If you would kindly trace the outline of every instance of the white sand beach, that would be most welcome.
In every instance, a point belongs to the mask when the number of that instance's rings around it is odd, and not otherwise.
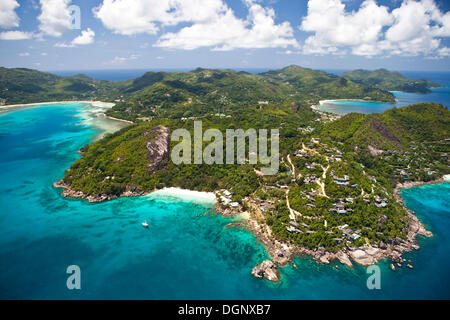
[[[53,104],[70,103],[90,103],[92,106],[97,107],[107,107],[111,108],[115,106],[115,103],[109,102],[97,101],[85,100],[79,101],[81,100],[77,100],[75,101],[61,101],[41,102],[34,103],[16,104],[11,104],[3,106],[0,106],[0,108],[8,108],[25,107],[29,107],[47,105]]]
[[[0,106],[0,108],[7,108],[24,107],[28,107],[46,105],[58,104],[69,103],[88,103],[96,106],[100,106],[111,105],[112,108],[115,104],[111,103],[104,102],[98,101],[55,101],[53,102],[44,102],[36,103],[22,104],[8,105]]]
[[[328,103],[343,102],[356,102],[373,103],[384,103],[388,104],[389,102],[376,101],[360,99],[333,99],[331,100],[320,100],[319,103],[321,105]],[[389,103],[392,104],[394,103]]]
[[[210,203],[214,204],[216,201],[216,195],[212,192],[203,192],[188,190],[179,188],[175,188],[165,188],[161,190],[156,191],[146,196],[152,198],[166,198],[164,197],[173,198],[179,198],[180,200],[189,201],[200,203]]]
[[[110,117],[105,114],[110,109],[116,104],[112,103],[97,101],[92,102],[83,102],[87,105],[81,107],[81,112],[77,115],[84,121],[80,122],[84,125],[88,125],[100,129],[101,133],[94,138],[94,142],[100,139],[107,133],[113,133],[123,128],[128,126],[134,122]]]

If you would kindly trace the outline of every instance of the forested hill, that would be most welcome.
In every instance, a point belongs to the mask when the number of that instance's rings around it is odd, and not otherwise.
[[[363,148],[371,145],[379,149],[393,149],[398,150],[408,147],[412,141],[419,142],[434,141],[450,135],[450,111],[441,105],[433,103],[422,103],[400,108],[393,108],[381,114],[375,114],[365,115],[353,113],[345,116],[333,122],[322,126],[320,130],[321,136],[326,140],[332,140]]]
[[[431,92],[428,88],[441,87],[441,85],[427,80],[421,79],[416,80],[407,78],[398,72],[391,72],[385,69],[380,69],[375,71],[361,70],[355,70],[341,74],[342,77],[363,85],[372,87],[388,91],[401,91],[415,93],[427,93]]]
[[[241,114],[243,110],[255,111],[251,108],[293,102],[302,105],[311,105],[322,99],[361,99],[390,102],[394,101],[393,95],[383,90],[361,85],[347,79],[324,72],[293,66],[282,69],[260,74],[253,74],[228,70],[198,69],[188,72],[149,72],[141,77],[127,81],[113,82],[95,80],[83,75],[68,77],[61,77],[48,73],[27,69],[12,69],[0,68],[0,98],[6,104],[41,102],[46,101],[90,99],[119,102],[110,115],[131,120],[139,118],[160,117],[178,118],[182,117],[203,116],[207,113],[232,114]]]
[[[363,99],[377,101],[394,102],[394,96],[388,92],[364,86],[343,78],[320,71],[306,69],[296,66],[291,66],[286,68],[259,74],[253,74],[228,70],[197,69],[193,71],[184,73],[155,73],[149,72],[142,77],[128,82],[124,90],[129,95],[125,102],[119,104],[111,111],[110,115],[130,120],[135,120],[139,118],[153,118],[157,117],[180,118],[198,117],[213,113],[221,114],[227,116],[237,116],[271,106],[292,102],[296,104],[309,106],[317,103],[322,99]]]
[[[0,68],[0,102],[7,104],[32,103],[65,100],[86,100],[96,98],[98,99],[103,98],[109,100],[115,95],[119,94],[118,86],[112,82],[95,80],[83,75],[79,75],[71,77],[61,77],[45,72],[30,69],[20,68],[14,69]]]
[[[400,108],[393,108],[381,114],[364,115],[355,113],[349,114],[335,121],[321,126],[315,133],[321,137],[322,141],[339,145],[344,152],[373,170],[380,176],[384,175],[386,180],[390,180],[402,170],[407,179],[419,181],[427,181],[442,174],[449,172],[448,157],[450,150],[450,111],[441,105],[433,103],[421,103]]]
[[[426,181],[437,175],[429,175],[425,169],[442,174],[448,172],[448,166],[441,154],[447,154],[449,145],[445,139],[450,138],[450,111],[441,105],[427,103],[392,109],[380,114],[365,115],[357,114],[349,114],[335,121],[321,124],[313,133],[313,137],[320,137],[322,143],[339,148],[344,152],[344,158],[361,163],[373,171],[374,176],[396,184],[394,179],[395,168],[409,166],[411,178]],[[100,194],[117,195],[125,191],[136,190],[148,191],[157,188],[174,186],[205,191],[212,191],[222,188],[238,190],[240,199],[252,193],[260,185],[251,165],[215,165],[187,165],[177,166],[168,161],[165,167],[150,175],[146,170],[150,162],[145,147],[149,135],[145,134],[153,128],[162,125],[172,129],[183,127],[192,130],[193,121],[158,119],[150,122],[143,122],[106,137],[83,150],[84,156],[73,165],[70,171],[66,172],[64,182],[74,190],[89,195],[96,196]],[[280,129],[280,144],[282,156],[300,148],[302,143],[310,140],[312,136],[292,128],[288,116],[279,116],[284,123]],[[247,128],[252,125],[252,121],[226,119],[210,116],[203,120],[203,128],[218,128],[224,132],[226,128],[235,127]],[[273,180],[278,181],[291,180],[283,169]],[[268,126],[278,127],[279,123],[266,120]],[[311,124],[316,121],[311,119],[304,122]],[[293,122],[300,123],[300,118],[295,118]]]

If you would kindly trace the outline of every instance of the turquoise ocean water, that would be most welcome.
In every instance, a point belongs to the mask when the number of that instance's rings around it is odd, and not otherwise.
[[[412,104],[424,102],[430,102],[439,103],[450,109],[450,72],[410,72],[401,72],[407,77],[413,79],[427,79],[435,82],[444,87],[440,88],[435,88],[429,89],[433,92],[427,94],[423,94],[400,92],[392,92],[397,100],[396,104],[352,101],[329,101],[317,107],[318,110],[335,113],[341,115],[353,112],[366,114],[377,113],[381,113],[393,107],[401,107]],[[341,70],[330,73],[340,74]]]
[[[328,101],[317,107],[318,110],[335,113],[341,115],[342,115],[354,112],[366,114],[377,113],[381,113],[394,107],[401,107],[417,103],[426,102],[430,102],[439,103],[450,109],[450,86],[448,87],[431,89],[432,93],[423,94],[400,92],[392,92],[397,99],[397,103],[393,104],[385,103],[368,102],[358,101]]]
[[[247,230],[225,227],[235,220],[214,215],[211,204],[153,195],[144,197],[121,199],[105,203],[91,204],[84,201],[65,199],[52,186],[78,156],[75,152],[100,134],[109,124],[98,125],[80,104],[63,104],[0,113],[0,299],[285,299],[361,299],[450,298],[450,184],[423,187],[405,190],[403,195],[409,208],[417,211],[420,217],[435,234],[434,238],[421,240],[422,250],[407,255],[413,262],[414,270],[400,269],[395,272],[390,271],[387,263],[380,263],[382,274],[381,290],[371,291],[366,288],[367,275],[364,268],[358,267],[351,270],[340,265],[321,266],[307,258],[297,260],[298,271],[291,266],[282,269],[282,282],[275,284],[253,278],[250,273],[254,264],[268,258],[264,248]],[[77,264],[81,269],[81,291],[71,291],[66,288],[66,267]],[[146,219],[150,223],[149,230],[142,229],[141,222]]]

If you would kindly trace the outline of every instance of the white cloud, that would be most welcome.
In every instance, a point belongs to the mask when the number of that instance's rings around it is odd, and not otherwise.
[[[94,9],[94,15],[101,20],[106,27],[116,33],[126,35],[132,35],[142,33],[157,34],[161,27],[168,26],[173,26],[183,23],[192,24],[174,33],[166,33],[161,36],[155,46],[165,48],[190,50],[202,47],[211,47],[215,50],[231,50],[237,48],[260,48],[298,46],[297,42],[293,37],[293,30],[288,21],[280,24],[275,23],[275,13],[273,9],[263,7],[254,0],[245,0],[249,12],[246,20],[237,18],[232,10],[221,0],[104,0],[100,6]]]
[[[82,31],[81,34],[69,43],[61,42],[63,43],[57,43],[53,46],[63,48],[72,48],[81,45],[88,45],[94,43],[95,33],[94,31],[89,28],[87,29]]]
[[[209,21],[215,18],[219,12],[223,11],[227,7],[221,0],[103,0],[102,4],[97,7],[93,10],[95,16],[101,20],[106,27],[116,33],[126,35],[132,35],[141,33],[156,34],[159,30],[161,26],[172,26],[182,22],[202,22]]]
[[[26,52],[24,53],[19,53],[19,56],[22,57],[30,56],[30,53]]]
[[[357,11],[348,12],[343,0],[308,0],[308,15],[302,19],[300,30],[315,33],[306,39],[303,52],[307,54],[326,54],[330,53],[339,54],[350,52],[356,55],[368,56],[387,55],[415,56],[420,55],[443,55],[446,51],[441,45],[441,37],[450,37],[450,12],[443,14],[435,4],[433,0],[404,0],[400,6],[390,12],[387,7],[379,5],[375,0],[365,0]]]
[[[383,27],[390,25],[393,19],[389,12],[387,7],[382,6],[378,6],[374,0],[367,0],[363,2],[359,10],[349,13],[345,11],[345,4],[340,0],[310,0],[308,4],[308,15],[302,20],[301,29],[308,32],[314,32],[315,34],[306,39],[304,49],[305,53],[339,53],[339,47],[344,47],[348,46],[353,48],[356,54],[363,54],[367,52],[371,44],[376,43],[380,38]]]
[[[440,58],[441,57],[450,57],[450,48],[446,47],[444,47],[438,50]]]
[[[183,28],[176,33],[167,33],[162,35],[155,46],[174,49],[181,49],[190,50],[202,47],[213,47],[213,50],[220,51],[232,50],[238,48],[272,48],[281,47],[285,48],[289,46],[300,47],[293,36],[293,30],[289,22],[284,22],[281,24],[275,24],[275,11],[271,8],[265,8],[251,0],[246,0],[249,12],[247,19],[243,20],[236,17],[230,7],[216,16],[216,18],[210,21],[196,23],[191,26]]]
[[[9,28],[18,27],[19,25],[19,18],[14,10],[21,5],[15,0],[0,0],[0,28]]]
[[[446,31],[450,28],[450,21],[446,21],[440,11],[436,6],[433,0],[423,0],[419,2],[413,1],[406,1],[398,8],[391,12],[395,20],[394,24],[386,31],[386,43],[394,54],[409,56],[416,56],[422,54],[428,55],[438,52],[441,44],[441,40],[435,36],[450,36],[450,32]]]
[[[94,42],[95,32],[89,28],[87,29],[82,31],[80,36],[76,37],[72,42],[72,45],[86,45],[91,44]]]
[[[75,46],[70,43],[60,42],[57,43],[56,44],[55,42],[54,47],[61,48],[72,48]]]
[[[113,59],[109,61],[103,63],[106,65],[115,65],[122,64],[127,61],[131,60],[135,60],[139,58],[139,55],[133,54],[132,55],[125,57],[121,57],[117,56]]]
[[[37,17],[40,23],[39,28],[44,34],[56,37],[60,37],[66,30],[70,29],[71,23],[71,13],[69,9],[69,5],[71,2],[71,0],[40,0],[41,8],[41,14]]]
[[[6,31],[4,32],[0,32],[0,40],[25,40],[33,38],[33,33],[20,31]]]

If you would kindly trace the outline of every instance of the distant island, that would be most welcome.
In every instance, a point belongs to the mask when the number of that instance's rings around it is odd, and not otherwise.
[[[168,187],[214,192],[217,198],[217,211],[225,215],[242,215],[245,225],[265,244],[272,261],[264,261],[253,270],[254,276],[276,281],[280,278],[276,268],[290,262],[295,255],[307,254],[323,265],[337,260],[351,268],[354,263],[369,265],[386,258],[392,260],[392,269],[404,264],[414,267],[402,257],[402,253],[418,249],[416,235],[431,236],[415,215],[404,207],[398,193],[399,189],[415,184],[441,182],[443,176],[449,174],[450,126],[450,111],[438,104],[426,103],[391,109],[381,114],[364,115],[353,113],[342,117],[313,110],[311,106],[325,99],[360,99],[366,101],[393,102],[394,96],[385,89],[359,83],[350,79],[296,66],[257,74],[229,70],[199,69],[188,72],[150,72],[139,78],[120,82],[96,81],[83,76],[63,78],[24,69],[1,70],[20,80],[18,86],[12,88],[13,78],[0,81],[2,96],[8,104],[31,100],[88,98],[115,102],[115,106],[107,112],[108,116],[133,122],[129,126],[81,149],[81,157],[65,173],[61,180],[55,183],[55,188],[62,188],[65,196],[97,202],[123,197],[138,196]],[[195,121],[201,121],[204,129],[251,128],[280,129],[280,169],[277,175],[263,176],[260,165],[175,165],[168,158],[174,144],[169,138],[174,129],[184,128],[192,132]],[[25,92],[28,83],[35,83],[34,92]]]
[[[275,104],[290,98],[310,104],[318,103],[322,99],[348,99],[365,98],[372,101],[394,102],[394,96],[384,90],[368,87],[328,73],[294,66],[290,66],[283,69],[259,74],[253,74],[228,70],[213,70],[197,69],[190,72],[149,72],[139,78],[117,82],[94,80],[82,74],[70,77],[62,77],[40,71],[22,68],[14,69],[0,68],[0,98],[4,105],[69,100],[92,100],[110,102],[116,102],[119,106],[115,110],[116,114],[126,115],[122,110],[131,107],[136,111],[127,116],[128,120],[135,120],[139,113],[142,117],[157,116],[173,117],[201,115],[214,105],[215,111],[219,113],[230,104],[238,104],[243,107],[255,102],[268,100]],[[146,110],[146,104],[151,104],[154,109]],[[183,104],[187,102],[189,98],[193,99],[188,106]],[[167,106],[175,110],[169,111],[165,110]],[[226,94],[228,100],[220,99]]]
[[[341,76],[345,78],[360,84],[388,91],[400,91],[412,93],[431,93],[430,88],[434,88],[441,87],[441,85],[437,83],[422,79],[413,80],[407,78],[398,72],[391,72],[385,69],[381,69],[373,71],[363,70],[359,69],[341,74]]]

